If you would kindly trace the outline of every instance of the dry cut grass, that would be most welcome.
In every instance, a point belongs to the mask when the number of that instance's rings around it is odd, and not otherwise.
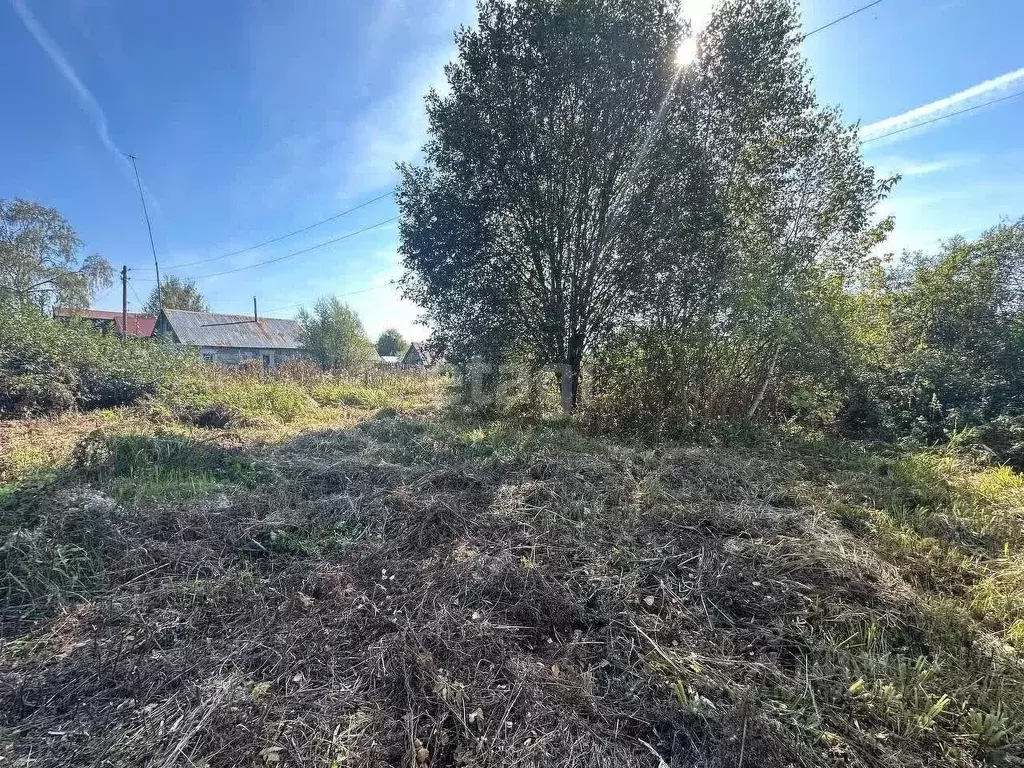
[[[280,443],[240,447],[209,446],[181,436],[172,448],[155,438],[94,437],[59,484],[23,488],[8,496],[4,524],[21,546],[5,549],[6,565],[31,571],[16,553],[49,561],[57,587],[25,592],[9,581],[0,664],[3,758],[16,765],[375,766],[903,766],[1020,764],[1024,679],[1012,612],[982,599],[986,578],[1012,603],[1011,572],[1020,533],[1019,475],[947,462],[944,456],[881,457],[834,444],[787,445],[772,451],[679,446],[645,448],[589,439],[566,426],[462,423],[418,414],[382,412],[352,428],[312,430]],[[88,559],[67,583],[65,561],[50,550],[77,546]],[[178,472],[169,492],[155,470]],[[133,493],[156,483],[166,493]]]

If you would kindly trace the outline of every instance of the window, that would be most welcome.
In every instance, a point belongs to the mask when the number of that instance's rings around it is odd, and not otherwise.
[[[215,362],[216,357],[215,353],[201,353],[201,360],[206,363],[211,363]]]
[[[262,360],[263,368],[266,370],[271,368],[273,364],[273,358],[272,353],[262,353]]]

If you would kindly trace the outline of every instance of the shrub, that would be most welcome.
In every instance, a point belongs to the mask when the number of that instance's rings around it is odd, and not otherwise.
[[[979,452],[998,462],[1006,464],[1016,470],[1024,472],[1024,415],[1011,415],[1005,414],[978,426],[958,432],[950,443],[959,448],[967,448],[975,452]]]
[[[130,339],[123,342],[117,337],[103,335],[87,322],[55,320],[43,317],[35,309],[0,306],[0,414],[28,415],[54,413],[76,408],[91,409],[134,403],[144,396],[157,394],[168,389],[180,375],[188,371],[193,363],[193,357],[184,350],[150,339]]]

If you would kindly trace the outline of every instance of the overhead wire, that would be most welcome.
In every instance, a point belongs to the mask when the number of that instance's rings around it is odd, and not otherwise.
[[[133,295],[138,302],[139,308],[141,310],[145,303],[139,296],[131,282],[129,281],[128,285]]]
[[[854,10],[825,24],[818,27],[804,34],[801,40],[804,40],[813,35],[837,24],[862,12],[880,4],[884,0],[875,0]]]
[[[167,265],[165,269],[177,269],[209,263],[244,254],[306,232],[366,207],[381,200],[394,195],[394,191],[389,191],[318,221],[264,241],[212,257]],[[360,231],[302,250],[280,257],[244,267],[193,277],[189,279],[201,279],[240,271],[286,259],[333,243],[366,230]],[[879,4],[884,0],[873,0],[873,1],[805,34],[802,39],[806,38],[843,21],[863,11]],[[372,226],[368,229],[396,220],[396,217]]]
[[[354,291],[337,294],[331,294],[332,297],[341,298],[365,293],[383,289],[390,288],[394,285],[394,281],[389,281],[388,283],[372,286]],[[300,308],[309,302],[300,302],[295,304],[275,307],[264,310],[267,312],[277,312],[289,309]]]
[[[209,258],[166,265],[165,270],[170,268],[177,269],[217,261],[246,253],[281,241],[336,220],[395,194],[391,192],[387,192],[364,202],[333,215],[292,231],[249,246]]]
[[[343,211],[287,233],[268,239],[259,243],[209,258],[168,265],[168,269],[175,269],[213,262],[239,255],[267,246],[306,232],[347,215],[393,195],[393,192],[387,192]],[[186,279],[198,280],[235,273],[279,262],[320,249],[395,221],[400,217],[395,216],[341,236],[275,258],[236,268],[200,275],[192,276]],[[803,35],[802,40],[827,29],[877,5],[884,0],[875,0],[816,28]],[[1005,100],[1021,94],[1014,95],[983,104],[918,124],[924,125]],[[389,287],[392,283],[385,284],[339,295],[348,296]],[[868,143],[919,126],[915,125],[861,142]],[[275,308],[268,311],[276,311],[301,306],[297,304],[286,307]]]
[[[185,277],[190,280],[199,280],[243,271],[278,262],[320,249],[355,236],[380,227],[398,220],[398,216],[389,218],[338,237],[274,258],[248,265],[222,271]]]

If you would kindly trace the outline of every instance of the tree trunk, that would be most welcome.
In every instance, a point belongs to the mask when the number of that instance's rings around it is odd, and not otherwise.
[[[751,423],[766,394],[770,382],[774,375],[778,360],[781,348],[781,344],[776,343],[768,369],[757,394],[746,414],[746,421]]]
[[[561,402],[564,415],[569,415],[573,412],[574,402],[574,389],[573,378],[570,366],[565,365],[561,371],[557,375],[561,398]]]
[[[571,415],[576,409],[579,404],[581,391],[582,376],[581,372],[582,364],[582,358],[576,358],[568,361],[562,366],[562,370],[558,376],[563,411],[564,415]]]

